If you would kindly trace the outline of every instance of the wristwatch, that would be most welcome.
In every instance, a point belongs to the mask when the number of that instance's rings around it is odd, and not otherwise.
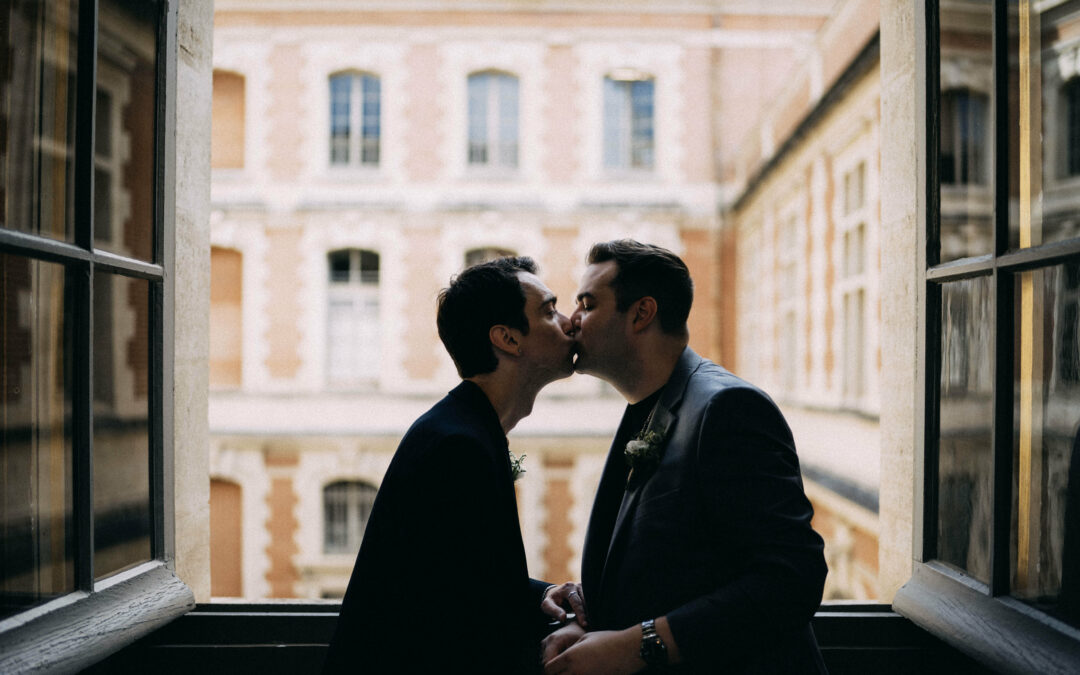
[[[668,663],[667,648],[661,637],[657,633],[655,627],[655,620],[650,619],[641,623],[642,633],[640,655],[652,671],[665,671]]]

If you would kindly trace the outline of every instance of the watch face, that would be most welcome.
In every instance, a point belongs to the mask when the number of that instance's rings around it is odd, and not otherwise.
[[[652,666],[663,665],[667,663],[666,645],[658,635],[654,635],[643,639],[640,652],[641,657],[648,665]]]

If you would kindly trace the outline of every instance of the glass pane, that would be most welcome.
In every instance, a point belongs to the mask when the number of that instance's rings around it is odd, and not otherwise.
[[[0,4],[0,29],[3,39],[4,68],[0,68],[0,83],[3,126],[0,130],[0,198],[3,204],[2,226],[68,241],[74,240],[73,212],[77,25],[77,2],[51,1]]]
[[[380,79],[373,76],[363,76],[362,81],[362,139],[361,164],[377,165],[379,161],[380,115]]]
[[[331,164],[347,164],[349,160],[350,110],[352,79],[352,74],[340,74],[330,77],[330,113],[331,135],[330,142]]]
[[[65,270],[60,266],[0,253],[0,471],[3,477],[0,505],[0,618],[49,598],[74,590],[74,541],[72,529],[72,441],[69,423],[71,411],[69,368],[71,361],[69,329],[65,322]]]
[[[96,165],[99,178],[107,176],[108,190],[95,189],[95,199],[106,199],[110,203],[96,205],[95,214],[108,220],[96,223],[95,245],[111,252],[148,261],[152,261],[155,169],[155,109],[157,3],[138,0],[101,0],[99,6],[100,26],[97,70]]]
[[[1051,3],[1020,3],[1009,11],[1010,125],[1009,169],[1010,173],[1010,248],[1015,249],[1080,237],[1080,64],[1077,60],[1075,34],[1080,25],[1080,0]]]
[[[605,78],[603,82],[604,110],[604,166],[608,168],[626,168],[629,161],[627,143],[629,139],[629,115],[628,84],[624,82],[618,82],[610,78]]]
[[[94,555],[95,575],[99,578],[151,558],[151,513],[149,459],[150,443],[149,426],[150,307],[148,282],[101,272],[96,274],[94,290],[93,394],[94,418],[93,447],[95,551]]]
[[[983,277],[942,285],[940,403],[940,414],[938,482],[938,559],[961,569],[982,582],[988,583],[990,562],[989,539],[993,509],[992,500],[993,336],[992,287],[990,277]]]
[[[468,159],[470,164],[486,164],[488,160],[488,129],[487,125],[488,115],[487,107],[489,86],[492,75],[484,73],[469,76],[467,81],[468,93]]]
[[[1015,391],[1016,418],[1013,453],[1013,510],[1011,559],[1012,595],[1074,625],[1080,625],[1080,428],[1080,272],[1080,261],[1060,266],[1021,274],[1016,280]]]
[[[993,156],[992,136],[993,84],[992,59],[992,1],[983,0],[963,3],[944,3],[940,10],[940,124],[939,147],[940,211],[940,261],[944,262],[961,258],[991,253],[993,248],[991,160]]]

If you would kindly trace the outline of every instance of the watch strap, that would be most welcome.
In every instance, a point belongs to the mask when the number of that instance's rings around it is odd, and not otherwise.
[[[652,671],[666,670],[668,663],[667,647],[655,629],[655,620],[651,619],[642,622],[641,626],[642,632],[640,651],[640,656]]]

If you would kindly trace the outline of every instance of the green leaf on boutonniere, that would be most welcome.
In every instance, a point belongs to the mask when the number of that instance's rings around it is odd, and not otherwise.
[[[665,433],[657,431],[649,431],[640,434],[626,444],[624,451],[624,456],[632,471],[642,471],[654,469],[659,463],[665,439]]]
[[[512,451],[508,450],[511,469],[512,480],[516,482],[518,480],[527,472],[524,466],[524,461],[528,455],[524,454],[519,457],[515,456]]]

